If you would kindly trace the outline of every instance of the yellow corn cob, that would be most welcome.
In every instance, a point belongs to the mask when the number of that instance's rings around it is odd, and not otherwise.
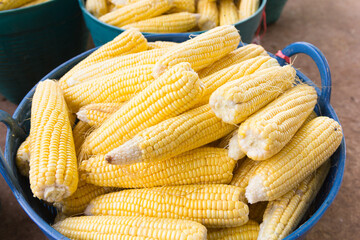
[[[291,139],[313,110],[317,101],[317,94],[314,88],[304,84],[302,84],[288,90],[272,102],[262,109],[254,114],[240,125],[238,133],[238,144],[243,152],[250,158],[254,160],[265,160],[271,157],[280,151]]]
[[[144,217],[124,216],[82,216],[80,217],[76,217],[68,218],[53,225],[53,228],[70,239],[77,240],[89,239],[94,240],[112,239],[131,240],[156,239],[162,240],[175,239],[183,239],[206,240],[207,230],[204,226],[196,222],[185,220],[177,219]]]
[[[240,1],[239,10],[239,19],[242,20],[247,18],[251,16],[258,10],[259,6],[259,0],[242,0]]]
[[[218,71],[201,79],[204,84],[205,88],[204,95],[201,100],[197,105],[199,106],[204,104],[209,103],[209,99],[212,93],[218,88],[226,83],[240,78],[246,75],[249,75],[260,70],[273,67],[275,66],[279,66],[277,60],[268,56],[259,56],[241,62],[230,66],[224,69]]]
[[[108,12],[108,8],[106,0],[86,0],[86,2],[85,6],[88,11],[93,15],[98,18],[99,17],[107,13]]]
[[[227,228],[210,230],[208,233],[207,240],[256,240],[259,232],[259,225],[256,221],[249,220],[246,224],[238,227]]]
[[[81,108],[77,114],[77,115],[80,120],[85,122],[89,124],[89,125],[97,128],[98,127],[108,118],[121,107],[124,103],[93,103],[95,104],[90,104],[85,106]]]
[[[81,147],[86,137],[90,134],[92,130],[90,125],[88,123],[81,121],[79,121],[75,126],[73,129],[73,136],[76,153],[77,157],[80,153]]]
[[[234,171],[234,175],[232,181],[231,179],[230,185],[233,185],[238,187],[241,189],[240,200],[245,202],[246,201],[245,196],[245,191],[249,181],[249,179],[254,171],[256,170],[256,168],[259,164],[259,162],[254,161],[248,158],[246,158],[237,169],[237,170]]]
[[[329,158],[333,154],[340,144],[343,136],[341,126],[333,119],[326,117],[318,117],[301,127],[289,143],[277,154],[265,161],[260,162],[256,169],[249,179],[249,183],[246,189],[246,197],[251,204],[259,201],[271,201],[280,197],[295,187]]]
[[[94,103],[120,103],[128,100],[153,82],[154,78],[152,75],[153,64],[148,64],[125,69],[122,71],[117,71],[111,74],[107,75],[87,81],[69,88],[64,91],[64,96],[69,108],[73,112],[77,112],[82,107]]]
[[[195,11],[195,0],[173,0],[173,3],[174,7],[169,10],[169,13],[180,12],[185,12],[194,13]]]
[[[211,185],[191,185],[136,189],[115,192],[100,196],[91,201],[85,211],[85,215],[103,215],[160,217],[175,218],[195,221],[203,224],[207,227],[232,227],[244,225],[248,220],[248,206],[239,200],[239,189],[234,186],[216,184]]]
[[[171,68],[142,91],[135,96],[130,100],[108,119],[86,139],[83,145],[84,153],[96,154],[108,152],[129,140],[142,130],[157,124],[166,119],[176,116],[192,107],[202,96],[204,88],[197,74],[191,69],[190,64],[185,62],[176,65]]]
[[[236,6],[235,5],[233,0],[221,0],[219,4],[219,21],[220,25],[225,25],[234,24],[239,21],[238,11]]]
[[[248,75],[236,80],[227,83],[220,87],[215,91],[212,94],[210,98],[209,103],[216,116],[220,118],[225,122],[235,124],[237,124],[247,119],[253,113],[265,106],[280,95],[281,93],[290,88],[295,81],[296,70],[289,65],[282,67],[274,67],[257,72],[252,75]]]
[[[156,49],[128,55],[124,56],[117,57],[95,64],[90,65],[90,66],[80,70],[73,74],[70,81],[68,81],[68,86],[72,86],[76,84],[91,80],[96,78],[103,77],[107,76],[111,74],[115,74],[123,71],[123,70],[137,66],[149,64],[155,64],[161,56],[170,50],[167,48],[162,48],[160,49]]]
[[[200,16],[196,14],[185,12],[180,12],[182,13],[177,13],[160,16],[144,20],[126,25],[121,28],[128,29],[135,28],[142,32],[159,33],[179,33],[188,31],[193,28],[197,26],[198,20]]]
[[[93,158],[82,161],[80,168],[83,173],[80,177],[90,183],[100,186],[126,188],[138,188],[163,186],[197,184],[213,184],[222,183],[226,184],[230,182],[232,178],[232,173],[236,162],[227,156],[227,149],[205,147],[195,149],[164,160],[158,160],[148,163],[137,163],[129,165],[119,166],[106,163],[104,155],[99,155]]]
[[[0,0],[0,11],[12,9],[17,8],[31,1],[32,0]]]
[[[28,177],[29,175],[30,165],[29,167],[30,157],[30,137],[27,137],[24,142],[21,143],[17,152],[15,162],[18,169],[21,175]]]
[[[259,240],[279,240],[284,238],[294,230],[299,223],[308,208],[320,189],[330,169],[330,161],[326,161],[317,171],[309,176],[303,181],[301,182],[299,186],[293,189],[277,200],[269,202],[264,215],[264,220],[260,226]]]
[[[69,119],[68,110],[60,88],[53,80],[46,80],[39,83],[36,89],[32,102],[31,114],[30,147],[30,154],[31,158],[30,165],[30,186],[34,195],[40,199],[50,202],[59,201],[69,196],[76,190],[78,182],[77,163],[73,137]]]
[[[247,45],[239,48],[226,55],[212,64],[198,72],[200,78],[203,78],[223,69],[246,60],[259,56],[268,56],[268,55],[262,46],[254,44],[249,44]]]
[[[175,42],[161,41],[156,41],[154,42],[149,42],[148,45],[148,50],[156,49],[161,48],[168,48],[173,47],[179,44]]]
[[[197,12],[201,15],[201,17],[199,21],[199,26],[201,30],[208,30],[214,28],[219,25],[219,12],[217,6],[216,1],[210,0],[198,0],[197,8]]]
[[[245,157],[246,155],[240,148],[238,142],[238,136],[237,131],[236,131],[232,138],[229,140],[229,144],[228,151],[229,149],[228,156],[231,158],[235,160],[239,160]]]
[[[173,6],[172,0],[143,0],[138,2],[127,5],[115,11],[106,14],[100,17],[99,20],[106,23],[119,27],[132,23],[158,16],[167,11]]]
[[[268,204],[268,202],[266,201],[264,202],[258,202],[254,204],[250,204],[248,205],[249,209],[249,219],[253,220],[259,223],[262,223],[263,219],[263,216],[266,208]]]
[[[128,164],[146,161],[151,161],[165,159],[196,148],[221,138],[235,129],[235,125],[226,124],[216,117],[209,105],[205,105],[189,111],[177,116],[164,121],[140,132],[130,140],[107,154],[106,159],[109,163],[119,165]]]
[[[166,69],[181,62],[189,62],[194,70],[197,71],[202,69],[216,61],[235,49],[238,45],[240,40],[240,36],[234,26],[227,25],[215,28],[204,33],[194,38],[180,44],[179,44],[166,53],[158,60],[154,69],[154,76],[157,77],[161,75]]]
[[[49,1],[51,0],[32,0],[32,1],[28,3],[21,6],[21,8],[32,6],[42,3]]]
[[[133,53],[136,53],[147,50],[147,40],[138,30],[134,29],[130,29],[125,31],[111,41],[105,44],[91,54],[86,58],[79,63],[64,75],[59,81],[60,87],[64,90],[69,87],[81,81],[78,80],[72,76],[78,74],[81,76],[88,67],[91,66],[97,65],[97,63],[110,63],[106,61],[115,57]],[[89,75],[85,75],[83,81],[88,79]],[[107,65],[107,68],[111,68],[111,65]]]
[[[93,185],[80,180],[78,184],[77,190],[69,197],[62,200],[62,201],[54,203],[54,205],[58,210],[58,211],[67,216],[71,216],[77,214],[82,214],[91,200],[101,195],[108,193],[112,191],[112,188],[106,188]]]

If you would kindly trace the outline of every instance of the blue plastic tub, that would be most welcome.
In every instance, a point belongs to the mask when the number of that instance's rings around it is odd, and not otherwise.
[[[80,7],[82,11],[85,22],[91,34],[95,46],[99,46],[105,44],[113,39],[125,30],[102,22],[100,21],[85,9],[84,0],[78,0]],[[262,0],[258,10],[250,17],[239,22],[233,25],[240,31],[241,38],[244,43],[251,43],[251,42],[260,23],[261,19],[267,0]],[[195,32],[180,33],[168,34],[163,34],[167,36],[170,35],[180,36],[178,35],[185,36],[194,35],[203,33],[205,31],[199,31]],[[159,34],[149,33],[143,32],[144,35],[163,35]]]
[[[28,179],[20,175],[15,165],[15,158],[16,152],[20,144],[29,133],[29,125],[31,102],[30,100],[34,93],[35,87],[25,96],[12,117],[4,111],[0,110],[0,121],[4,123],[8,126],[5,149],[5,157],[0,151],[0,171],[19,203],[32,220],[36,223],[49,239],[67,239],[50,226],[53,222],[56,213],[55,209],[46,206],[39,200],[34,198],[30,190]],[[304,218],[301,225],[285,239],[300,239],[313,227],[333,201],[340,187],[343,176],[345,161],[345,139],[331,158],[332,166],[329,174],[317,197]],[[321,74],[322,88],[317,90],[319,95],[319,99],[317,111],[322,115],[331,117],[339,122],[337,115],[330,104],[331,84],[331,79],[329,67],[327,61],[321,52],[311,44],[300,42],[291,44],[282,50],[282,53],[287,56],[291,56],[300,53],[308,54],[315,62]],[[41,81],[48,79],[58,79],[62,76],[72,67],[95,50],[92,49],[64,63],[45,76]],[[159,40],[181,42],[189,38],[185,36],[163,35],[159,36],[147,36],[148,41],[154,41]],[[313,83],[302,73],[297,70],[297,76],[303,81],[313,85]],[[276,57],[281,65],[285,64],[283,59]]]

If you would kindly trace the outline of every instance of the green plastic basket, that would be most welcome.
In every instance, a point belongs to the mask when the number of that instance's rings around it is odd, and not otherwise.
[[[285,5],[287,1],[288,0],[268,0],[266,6],[265,10],[266,12],[266,23],[269,24],[275,23],[279,18]]]
[[[55,67],[68,59],[77,55],[85,50],[87,41],[88,34],[82,18],[80,9],[76,0],[50,0],[50,1],[29,7],[4,11],[0,11],[0,93],[9,100],[15,103],[19,103],[26,94],[41,78]]]

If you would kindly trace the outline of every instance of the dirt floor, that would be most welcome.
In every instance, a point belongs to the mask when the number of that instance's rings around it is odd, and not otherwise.
[[[310,42],[319,48],[326,56],[330,65],[332,77],[332,93],[331,102],[342,124],[346,139],[347,149],[346,167],[343,182],[338,196],[322,218],[305,238],[309,240],[322,239],[356,239],[360,231],[360,210],[359,206],[360,192],[360,162],[356,160],[360,153],[359,147],[360,143],[360,123],[358,119],[360,115],[360,77],[359,73],[360,61],[360,30],[359,26],[360,18],[360,1],[350,0],[339,1],[335,0],[304,0],[300,1],[288,1],[278,22],[268,27],[266,34],[261,40],[261,44],[269,51],[274,53],[291,43],[299,41]],[[2,177],[0,177],[0,238],[12,240],[19,239],[47,239],[21,208]],[[299,55],[296,60],[294,65],[314,81],[319,84],[320,77],[315,64],[308,57]],[[0,108],[12,114],[17,106],[0,97]],[[0,145],[3,149],[5,142],[6,127],[0,125]]]

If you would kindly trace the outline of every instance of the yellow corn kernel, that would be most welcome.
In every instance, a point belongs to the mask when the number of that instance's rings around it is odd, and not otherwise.
[[[149,42],[148,45],[148,50],[156,49],[161,48],[168,48],[173,47],[179,44],[175,42],[161,41],[156,41],[154,42]]]
[[[170,9],[173,5],[171,0],[144,0],[129,4],[115,11],[106,14],[100,17],[99,20],[106,23],[119,27],[132,23],[158,16],[164,13]]]
[[[196,222],[187,220],[163,218],[140,217],[132,216],[82,216],[68,218],[53,225],[53,228],[67,237],[74,240],[91,239],[120,239],[124,240],[147,239],[157,239],[161,240],[174,239],[187,239],[206,240],[207,230],[204,226]]]
[[[63,90],[80,82],[82,82],[73,76],[77,74],[82,75],[88,70],[85,70],[90,66],[97,66],[98,63],[109,63],[107,60],[111,59],[115,57],[133,53],[136,53],[147,50],[147,40],[138,30],[134,29],[130,29],[125,31],[111,41],[105,44],[91,54],[86,58],[80,62],[63,76],[59,81],[60,86]],[[88,80],[89,75],[85,75],[82,81]],[[111,68],[111,65],[107,65],[107,68]],[[102,71],[102,69],[99,70]]]
[[[128,141],[113,150],[106,155],[106,160],[112,164],[121,165],[147,161],[151,161],[165,159],[207,144],[223,137],[233,131],[236,127],[232,125],[222,122],[221,119],[217,118],[208,105],[204,105],[184,113],[161,122],[151,127],[145,129]]]
[[[197,12],[201,15],[201,17],[199,21],[199,26],[202,31],[204,30],[208,30],[214,28],[219,25],[219,12],[217,6],[216,1],[210,0],[198,0],[197,8]]]
[[[106,188],[93,185],[80,180],[77,189],[70,197],[66,198],[59,202],[54,203],[54,206],[57,208],[58,212],[63,214],[67,216],[71,216],[77,214],[82,214],[85,210],[90,201],[99,196],[110,192],[114,189],[110,188]]]
[[[242,20],[247,18],[251,16],[258,10],[259,6],[259,0],[242,0],[240,1],[239,10],[239,19]]]
[[[119,166],[106,163],[104,155],[98,155],[87,160],[82,161],[80,168],[82,172],[81,178],[90,183],[100,186],[126,188],[138,188],[164,186],[196,184],[218,184],[222,183],[226,184],[230,182],[232,178],[232,172],[235,166],[236,162],[227,156],[227,150],[219,148],[206,147],[195,149],[164,160],[157,160],[147,163],[137,163],[129,165]]]
[[[32,6],[42,3],[49,1],[51,0],[32,0],[32,1],[28,3],[21,6],[21,8]]]
[[[22,142],[17,151],[16,157],[15,160],[16,165],[21,175],[28,177],[29,175],[30,165],[29,167],[30,157],[30,137],[27,137],[24,142]]]
[[[259,162],[254,161],[248,158],[246,158],[234,172],[234,175],[232,180],[229,185],[233,185],[238,187],[241,189],[240,200],[246,202],[245,195],[246,188],[248,184],[249,179],[256,168],[259,164]]]
[[[209,103],[216,116],[220,118],[227,123],[238,124],[247,119],[251,115],[269,103],[276,98],[283,92],[290,88],[295,81],[296,70],[289,65],[282,67],[272,67],[227,83],[220,87],[215,91],[212,94],[210,98]]]
[[[254,160],[265,160],[271,157],[280,151],[291,139],[313,110],[317,101],[317,94],[314,88],[305,84],[301,84],[289,89],[272,102],[262,109],[251,116],[244,122],[240,125],[238,133],[238,144],[243,152],[250,158]]]
[[[80,121],[74,126],[73,131],[73,136],[76,153],[77,156],[79,156],[81,148],[82,145],[86,137],[90,134],[92,130],[90,125],[88,123],[81,121]]]
[[[259,232],[259,225],[256,221],[249,220],[246,224],[238,227],[225,228],[212,230],[212,229],[208,230],[208,233],[207,240],[256,240]]]
[[[266,208],[268,204],[267,200],[262,202],[258,202],[254,204],[248,204],[249,210],[249,219],[253,220],[259,223],[259,224],[263,222],[263,216]]]
[[[12,9],[17,8],[33,0],[1,0],[0,3],[0,11]]]
[[[164,217],[191,220],[204,224],[204,226],[212,228],[217,227],[234,227],[244,225],[248,220],[248,206],[239,200],[239,189],[234,186],[216,184],[211,185],[190,185],[135,189],[115,192],[100,196],[91,201],[85,211],[85,215],[103,215],[126,216],[131,216]]]
[[[106,0],[86,0],[85,8],[93,15],[97,18],[107,13],[108,12],[108,8]]]
[[[225,25],[234,24],[239,21],[238,11],[236,5],[235,5],[233,0],[221,0],[219,4],[219,21],[220,25]]]
[[[78,118],[82,121],[87,123],[91,126],[96,128],[100,127],[102,123],[114,113],[118,110],[121,109],[119,108],[125,104],[123,103],[93,103],[95,104],[90,104],[85,106],[81,108],[77,114]]]
[[[153,64],[148,64],[125,69],[122,71],[117,71],[111,74],[107,75],[87,81],[69,88],[64,91],[64,96],[69,108],[73,112],[77,112],[82,107],[94,103],[119,103],[127,101],[139,92],[144,89],[154,81],[154,77],[152,75]]]
[[[185,12],[180,12],[182,13],[177,13],[160,16],[140,21],[123,26],[122,28],[127,29],[135,28],[142,32],[159,33],[179,33],[188,31],[193,28],[197,26],[198,20],[200,16],[196,14]]]
[[[117,57],[105,61],[90,65],[89,66],[74,73],[69,82],[68,80],[68,86],[72,86],[80,83],[102,77],[110,76],[108,75],[112,74],[116,74],[125,70],[125,69],[132,68],[137,66],[151,64],[155,64],[161,56],[170,50],[166,48],[159,48],[161,49],[156,49]]]
[[[294,230],[301,220],[320,189],[330,169],[330,161],[328,160],[314,173],[309,176],[296,187],[278,199],[270,202],[269,203],[265,211],[263,221],[260,227],[259,240],[279,240],[284,238]]]
[[[254,172],[249,179],[249,183],[246,189],[246,197],[251,204],[259,201],[271,201],[280,197],[295,187],[321,165],[333,154],[340,144],[343,136],[341,126],[333,119],[326,117],[317,117],[308,123],[302,126],[287,145],[277,154],[265,161],[261,161]]]
[[[206,67],[224,56],[235,49],[238,45],[240,41],[240,36],[237,30],[234,26],[227,25],[215,28],[204,33],[194,38],[179,44],[163,55],[156,63],[153,74],[156,77],[160,76],[166,69],[181,62],[189,62],[194,70],[198,71]]]
[[[186,12],[193,13],[195,12],[195,0],[173,0],[173,3],[174,7],[169,10],[168,13],[182,12]]]
[[[268,55],[262,46],[254,44],[249,44],[247,45],[239,48],[226,55],[222,58],[216,61],[207,67],[203,69],[198,72],[201,79],[214,73],[230,66],[241,62],[258,56],[268,56]]]
[[[168,70],[159,78],[154,81],[146,88],[131,99],[108,119],[85,140],[83,147],[85,154],[94,154],[107,153],[122,144],[129,140],[142,130],[157,124],[165,120],[178,115],[192,107],[202,96],[204,88],[197,74],[191,69],[190,64],[185,62],[176,65]]]
[[[39,83],[34,94],[32,101],[31,115],[30,144],[30,154],[31,158],[30,165],[30,186],[32,191],[35,196],[46,201],[51,202],[59,201],[71,195],[76,190],[78,182],[77,163],[73,137],[67,107],[60,88],[57,83],[51,80],[46,80]]]

